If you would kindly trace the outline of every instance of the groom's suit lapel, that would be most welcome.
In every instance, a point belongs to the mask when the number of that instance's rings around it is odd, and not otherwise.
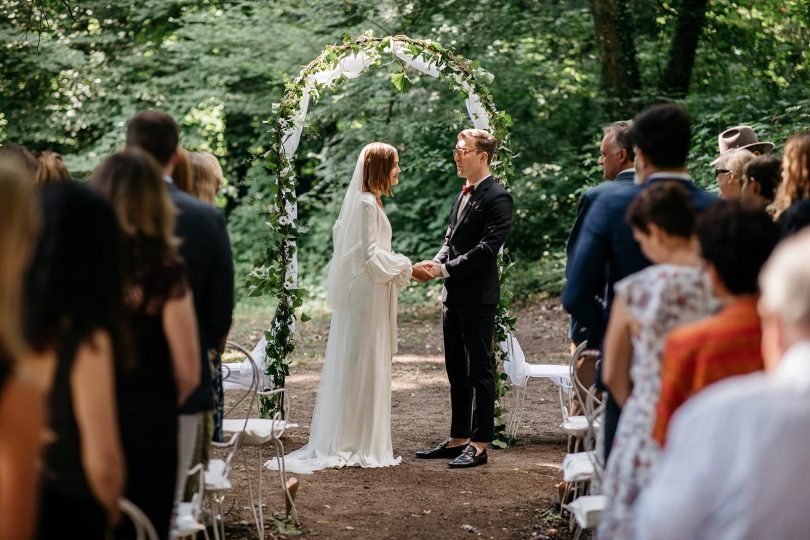
[[[463,223],[471,208],[477,207],[478,203],[483,197],[494,181],[492,177],[490,176],[479,184],[462,210],[462,212],[458,219],[453,224],[453,229],[450,238],[452,239],[458,229]],[[457,214],[457,207],[461,200],[461,195],[459,195],[454,205],[452,217],[455,218]]]
[[[463,193],[459,192],[456,197],[452,206],[451,215],[451,227],[453,230],[458,222],[458,206],[462,199],[462,194]]]

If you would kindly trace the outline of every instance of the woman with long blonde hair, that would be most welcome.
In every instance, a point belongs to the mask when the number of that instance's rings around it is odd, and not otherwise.
[[[216,202],[216,197],[220,190],[223,182],[223,170],[217,158],[212,154],[205,152],[194,152],[189,154],[189,160],[191,167],[191,175],[192,181],[191,194],[197,198],[213,206]]]
[[[30,256],[39,222],[33,179],[29,173],[8,159],[0,157],[0,517],[0,540],[32,538],[36,506],[37,480],[43,422],[43,401],[34,384],[18,373],[19,363],[26,354],[21,332],[21,319],[20,314],[23,273]]]

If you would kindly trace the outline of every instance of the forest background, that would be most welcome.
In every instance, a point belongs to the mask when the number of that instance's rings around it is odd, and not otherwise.
[[[778,153],[790,133],[810,128],[810,46],[810,1],[731,0],[431,0],[397,1],[308,0],[228,1],[156,0],[0,1],[0,141],[62,152],[72,174],[82,180],[108,155],[122,146],[126,120],[139,109],[159,108],[175,116],[181,125],[183,147],[217,154],[225,170],[227,185],[218,202],[227,216],[237,269],[237,288],[244,298],[247,273],[263,262],[269,241],[266,212],[272,193],[272,180],[262,166],[261,155],[270,148],[269,121],[287,83],[326,46],[371,30],[376,36],[401,34],[436,41],[471,60],[495,77],[489,85],[497,107],[511,116],[515,174],[510,187],[515,196],[515,224],[507,244],[514,263],[513,294],[522,298],[535,291],[558,292],[563,284],[565,244],[581,191],[602,181],[597,159],[602,125],[631,117],[649,103],[670,99],[685,103],[695,122],[690,169],[698,184],[713,189],[718,132],[735,124],[751,124],[763,140],[775,141]],[[395,232],[394,249],[416,260],[432,257],[442,240],[452,198],[464,181],[456,177],[451,151],[457,131],[470,125],[462,100],[441,83],[407,68],[402,92],[391,83],[392,77],[402,86],[403,66],[394,61],[343,84],[311,106],[297,162],[300,223],[309,228],[300,247],[301,276],[317,300],[322,270],[331,252],[331,229],[359,151],[366,142],[384,140],[400,148],[401,183],[385,204]],[[405,297],[411,303],[436,298],[436,287],[410,287]]]

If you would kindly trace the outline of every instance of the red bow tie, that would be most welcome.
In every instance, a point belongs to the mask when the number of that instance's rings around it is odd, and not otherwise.
[[[472,185],[465,184],[462,188],[462,195],[465,196],[473,192],[474,190],[474,186]]]

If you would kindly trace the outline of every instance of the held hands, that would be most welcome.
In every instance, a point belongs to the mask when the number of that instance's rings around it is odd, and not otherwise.
[[[433,261],[426,260],[413,265],[412,276],[415,281],[422,283],[430,280],[441,275],[441,267]]]

